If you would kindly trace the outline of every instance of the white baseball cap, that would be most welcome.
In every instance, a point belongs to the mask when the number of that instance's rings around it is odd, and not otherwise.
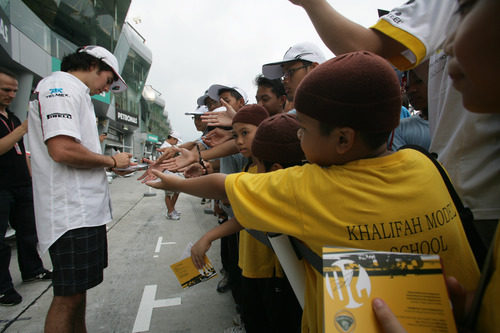
[[[208,97],[216,101],[219,101],[219,91],[222,89],[233,90],[237,92],[243,97],[245,105],[247,102],[248,104],[248,99],[247,95],[242,89],[238,87],[232,87],[223,85],[215,84],[210,86],[207,92]]]
[[[284,55],[283,60],[279,62],[270,63],[262,65],[262,72],[264,76],[270,79],[276,79],[281,78],[284,74],[283,68],[283,64],[290,62],[298,61],[302,60],[320,64],[326,61],[326,59],[323,54],[321,50],[314,44],[309,42],[303,42],[294,45],[288,49]]]
[[[208,112],[208,107],[204,105],[199,105],[194,111],[190,112],[186,112],[185,115],[201,115],[207,112]]]
[[[113,82],[110,89],[115,93],[121,92],[127,89],[127,85],[119,73],[119,69],[118,62],[115,56],[110,52],[106,49],[100,46],[92,45],[88,45],[90,46],[85,46],[77,52],[83,52],[88,54],[96,58],[97,58],[105,63],[110,66],[114,73],[119,79]]]
[[[208,96],[209,98],[208,91],[207,89],[204,94],[205,95],[200,96],[197,100],[197,105],[200,106],[205,105],[205,101]]]
[[[177,131],[173,130],[169,135],[169,136],[174,138],[178,140],[179,142],[183,142],[182,141],[180,134]]]

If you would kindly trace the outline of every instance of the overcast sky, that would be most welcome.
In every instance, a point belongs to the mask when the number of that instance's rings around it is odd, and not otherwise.
[[[169,119],[173,129],[179,131],[184,141],[197,138],[200,134],[195,128],[190,116],[183,114],[196,108],[196,100],[212,84],[221,84],[241,87],[248,95],[251,103],[255,102],[256,89],[253,80],[260,73],[263,64],[282,60],[283,55],[289,47],[298,42],[309,41],[317,44],[324,52],[327,59],[334,56],[321,41],[304,10],[285,0],[133,0],[126,20],[145,38],[147,47],[152,51],[153,61],[146,84],[153,86],[165,101]],[[354,21],[366,27],[373,25],[378,19],[377,8],[390,9],[405,2],[404,0],[328,0],[339,12]]]

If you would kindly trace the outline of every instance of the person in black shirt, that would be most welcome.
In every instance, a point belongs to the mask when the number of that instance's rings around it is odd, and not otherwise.
[[[18,85],[15,75],[8,70],[0,67],[0,305],[15,305],[21,302],[22,298],[14,288],[9,270],[11,254],[11,249],[5,240],[6,231],[9,223],[16,232],[16,243],[18,254],[18,262],[23,282],[46,280],[51,280],[52,273],[44,268],[37,250],[37,238],[33,203],[31,178],[28,161],[22,138],[27,131],[27,119],[22,123],[7,107],[15,97]]]

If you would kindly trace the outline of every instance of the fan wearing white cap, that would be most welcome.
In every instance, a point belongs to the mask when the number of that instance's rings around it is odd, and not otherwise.
[[[262,72],[264,76],[270,79],[276,79],[281,78],[284,85],[288,100],[293,102],[296,89],[304,77],[317,66],[327,60],[326,59],[320,49],[315,44],[308,42],[303,42],[294,45],[287,50],[282,61],[266,64],[262,66]]]
[[[53,268],[53,291],[54,297],[46,318],[45,330],[51,332],[60,331],[60,327],[66,327],[68,331],[79,331],[85,327],[86,291],[103,282],[103,271],[107,264],[106,223],[112,221],[111,204],[105,168],[125,168],[129,166],[131,153],[120,153],[110,156],[102,154],[91,95],[99,94],[110,91],[117,92],[125,90],[127,86],[119,74],[118,60],[109,51],[99,46],[86,46],[62,58],[61,71],[54,72],[40,81],[35,90],[37,100],[30,103],[28,140],[30,144],[34,202],[39,245],[42,253],[49,250]]]

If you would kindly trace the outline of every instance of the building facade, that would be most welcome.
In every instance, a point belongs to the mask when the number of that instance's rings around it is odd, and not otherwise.
[[[107,48],[117,57],[120,67],[120,73],[128,85],[128,90],[119,94],[105,93],[93,96],[92,101],[94,105],[99,133],[107,132],[107,138],[102,144],[104,154],[110,154],[115,150],[130,152],[136,157],[143,157],[146,146],[141,138],[150,135],[162,136],[162,133],[148,133],[148,128],[155,128],[141,121],[142,113],[150,113],[150,105],[143,102],[142,94],[152,61],[152,53],[146,45],[143,37],[125,21],[131,0],[98,0],[90,1],[68,0],[0,0],[0,63],[17,74],[19,85],[18,93],[10,108],[22,121],[26,118],[29,101],[32,92],[40,80],[54,71],[59,70],[62,58],[67,54],[74,52],[80,45],[99,45]],[[162,121],[167,124],[166,117]]]

